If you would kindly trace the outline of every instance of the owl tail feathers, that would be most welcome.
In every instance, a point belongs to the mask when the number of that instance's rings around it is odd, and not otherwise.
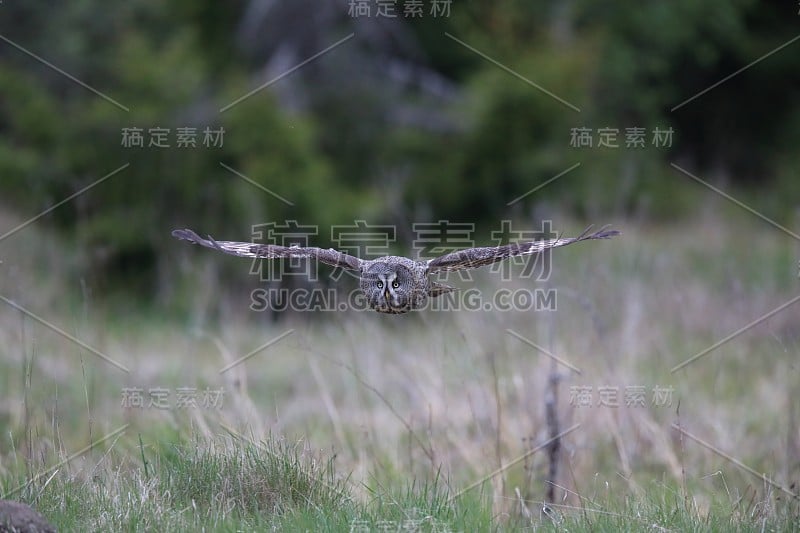
[[[428,294],[429,297],[437,297],[450,292],[457,290],[457,288],[444,284],[437,282],[432,282],[432,284]]]

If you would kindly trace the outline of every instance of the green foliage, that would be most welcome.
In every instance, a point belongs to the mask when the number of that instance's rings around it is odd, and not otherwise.
[[[321,226],[318,244],[330,245],[328,227],[359,219],[408,227],[412,222],[445,219],[491,224],[502,218],[544,217],[552,205],[591,219],[622,215],[663,219],[695,209],[690,185],[668,165],[679,160],[708,181],[724,180],[749,199],[766,189],[775,193],[766,201],[757,200],[776,218],[787,219],[795,207],[794,152],[800,130],[800,108],[790,88],[800,82],[795,44],[766,58],[680,108],[675,107],[786,42],[795,35],[794,15],[752,1],[647,3],[632,9],[613,9],[605,3],[582,1],[573,3],[509,1],[453,4],[450,17],[388,20],[400,44],[373,50],[367,26],[355,26],[355,39],[223,112],[219,110],[263,83],[264,55],[259,41],[240,37],[243,18],[255,16],[247,2],[208,5],[185,1],[164,4],[138,0],[118,9],[91,1],[52,6],[41,1],[4,6],[3,34],[108,97],[104,98],[7,43],[0,44],[0,148],[1,202],[21,213],[37,214],[129,162],[128,167],[43,218],[86,252],[76,276],[100,286],[134,287],[142,297],[152,292],[162,261],[172,261],[169,231],[176,225],[246,240],[252,223],[292,220]],[[666,149],[579,149],[570,146],[570,130],[576,128],[674,128],[674,145]],[[175,133],[179,127],[225,128],[223,147],[176,148]],[[170,149],[121,147],[123,128],[170,128]],[[268,18],[268,24],[319,26],[326,36],[351,23],[343,10],[335,20]],[[429,71],[375,83],[376,63],[406,65],[410,62]],[[512,206],[508,203],[577,163],[581,167]],[[278,93],[300,86],[308,90],[289,111]],[[417,77],[449,86],[435,97],[415,83]],[[289,205],[223,168],[221,162],[295,205]],[[320,50],[319,39],[297,48],[297,62]],[[359,64],[348,64],[340,56],[350,48]],[[540,89],[581,108],[579,114]],[[295,13],[276,5],[270,16]]]
[[[490,69],[476,79],[472,91],[474,100],[468,133],[444,153],[451,168],[444,167],[444,176],[430,185],[433,190],[419,187],[421,193],[433,192],[433,211],[457,220],[496,220],[508,212],[508,203],[570,166],[574,163],[569,145],[569,133],[577,113],[525,82],[499,69]],[[570,101],[580,101],[583,93],[579,84],[570,84],[585,67],[585,55],[575,53],[546,58],[535,55],[527,55],[513,62],[512,67],[526,77],[534,78],[536,83]]]

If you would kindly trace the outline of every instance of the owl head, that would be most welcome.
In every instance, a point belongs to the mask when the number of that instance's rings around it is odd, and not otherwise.
[[[362,274],[360,286],[366,297],[370,307],[379,312],[395,314],[403,313],[422,306],[426,296],[416,285],[414,274],[407,266],[395,262],[385,261],[376,261],[367,268]]]

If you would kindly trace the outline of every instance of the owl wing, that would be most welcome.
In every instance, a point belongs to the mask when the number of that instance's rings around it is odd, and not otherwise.
[[[230,241],[217,241],[212,238],[203,239],[190,229],[173,230],[172,236],[184,240],[229,254],[241,257],[272,259],[283,258],[311,258],[323,263],[352,270],[360,270],[362,261],[358,258],[332,249],[324,249],[316,247],[302,247],[296,246],[288,247],[275,245]]]
[[[429,272],[444,271],[454,271],[480,267],[504,260],[511,257],[523,255],[530,255],[550,249],[567,245],[584,240],[609,238],[621,233],[615,230],[608,230],[604,227],[594,233],[590,233],[591,226],[576,238],[559,238],[510,244],[493,247],[483,247],[464,249],[437,257],[427,261]]]

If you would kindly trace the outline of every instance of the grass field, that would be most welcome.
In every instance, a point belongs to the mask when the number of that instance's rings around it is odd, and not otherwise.
[[[429,311],[397,317],[357,312],[288,315],[276,321],[254,312],[215,279],[220,264],[248,274],[249,264],[188,247],[176,251],[175,266],[186,285],[164,295],[165,306],[111,305],[73,273],[85,259],[34,224],[0,243],[0,495],[31,503],[62,530],[192,530],[467,531],[548,529],[618,531],[792,530],[800,528],[800,315],[797,240],[754,217],[712,202],[705,216],[661,226],[618,220],[623,235],[610,241],[583,243],[554,251],[552,277],[540,286],[557,290],[557,311]],[[482,270],[471,283],[454,282],[488,294],[527,287],[533,280],[502,281]],[[555,426],[548,422],[548,393],[561,439],[554,480],[547,445]],[[24,219],[1,213],[0,228],[13,227]],[[584,226],[574,221],[558,229],[575,234]]]

